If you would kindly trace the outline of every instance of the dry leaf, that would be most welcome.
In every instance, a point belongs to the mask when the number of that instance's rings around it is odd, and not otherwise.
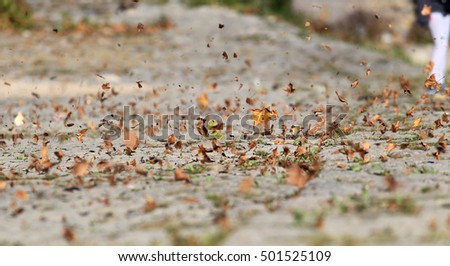
[[[406,114],[406,117],[413,117],[413,113],[415,110],[416,106],[414,106],[408,110]]]
[[[169,135],[167,142],[168,145],[172,145],[176,143],[177,140],[174,134],[170,134],[172,135]]]
[[[225,51],[222,53],[223,59],[228,60],[229,59],[228,55]]]
[[[18,189],[15,193],[15,199],[20,200],[28,200],[29,197],[27,192],[21,189]]]
[[[422,117],[418,117],[420,118],[417,118],[414,122],[413,126],[414,128],[419,126],[420,122],[422,121]]]
[[[140,32],[144,31],[144,24],[142,23],[138,23],[137,27],[137,31]]]
[[[287,87],[284,89],[288,94],[293,94],[291,93],[295,92],[295,89],[292,83],[289,83]]]
[[[144,198],[145,198],[146,204],[144,206],[144,212],[149,212],[153,210],[157,207],[156,203],[152,197],[147,195],[145,195]]]
[[[440,87],[441,89],[442,84],[439,84],[436,80],[435,74],[433,74],[424,82],[424,86],[427,88],[432,88],[437,90],[435,91],[439,91]]]
[[[126,147],[132,151],[136,150],[136,149],[139,145],[140,141],[139,140],[138,134],[134,131],[133,131],[126,129],[124,131],[124,137],[123,142]]]
[[[339,95],[337,91],[335,91],[336,94],[340,102],[348,104],[347,100],[343,97],[344,96]]]
[[[207,108],[209,104],[208,97],[206,93],[204,93],[200,94],[197,98],[197,103],[200,109],[205,109]]]
[[[359,85],[359,80],[358,79],[354,80],[351,84],[351,88],[353,88],[357,87],[358,83]]]
[[[411,94],[410,88],[411,84],[411,82],[407,79],[403,76],[405,75],[401,75],[399,78],[400,85],[403,90],[404,94],[405,93]]]
[[[174,170],[174,176],[176,181],[189,181],[189,177],[190,178],[188,174],[184,172],[183,171],[181,168],[178,168]]]
[[[431,59],[426,65],[424,68],[424,73],[429,74],[427,75],[431,74],[431,73],[433,69],[435,64],[434,63]]]
[[[76,137],[78,140],[79,141],[83,143],[83,136],[84,136],[88,129],[86,128],[87,129],[82,129],[77,132]]]
[[[253,187],[253,179],[250,177],[245,177],[241,182],[239,186],[239,192],[246,193],[250,192]]]
[[[17,126],[20,126],[24,124],[26,120],[25,119],[24,114],[23,116],[22,112],[18,112],[18,113],[14,120],[14,124]]]
[[[81,161],[75,163],[73,170],[74,176],[78,178],[81,178],[87,175],[89,172],[91,165],[90,163],[85,160],[81,160]]]
[[[427,16],[431,14],[432,12],[432,6],[430,5],[425,4],[422,9],[421,11],[421,15],[423,16]]]
[[[76,237],[75,236],[74,230],[72,228],[65,226],[63,230],[63,235],[64,239],[68,242],[72,242],[75,241]]]
[[[387,152],[391,152],[393,150],[397,147],[397,145],[393,143],[388,143],[386,147]]]
[[[370,76],[371,72],[371,70],[369,67],[367,70],[366,68],[365,74],[366,76]]]
[[[261,109],[251,109],[252,113],[252,117],[251,117],[254,122],[255,127],[256,126],[261,125],[267,127],[270,121],[278,116],[278,114],[276,110],[272,110],[268,108],[265,108]]]

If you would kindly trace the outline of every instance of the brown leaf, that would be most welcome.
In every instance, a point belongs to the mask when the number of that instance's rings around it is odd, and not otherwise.
[[[250,177],[245,177],[241,182],[239,186],[239,192],[244,193],[249,193],[253,187],[253,179]]]
[[[132,151],[136,150],[136,149],[139,145],[140,141],[139,140],[138,134],[134,131],[126,129],[124,131],[124,137],[123,142],[126,147]]]
[[[348,104],[347,100],[343,97],[344,96],[339,95],[337,91],[335,91],[336,94],[340,102]]]
[[[359,80],[358,79],[354,80],[351,84],[351,88],[356,88],[359,83]]]
[[[422,9],[421,11],[421,15],[423,16],[427,16],[431,14],[432,12],[432,6],[430,5],[425,4]]]
[[[435,88],[437,92],[441,88],[442,84],[441,84],[436,81],[435,74],[433,74],[424,82],[424,86],[427,88]]]
[[[410,86],[411,86],[411,82],[409,80],[404,77],[404,75],[401,75],[399,78],[400,85],[403,90],[404,93],[407,93],[411,95]]]
[[[145,28],[143,23],[138,23],[137,27],[137,31],[140,32],[144,31],[144,27]]]
[[[177,140],[174,134],[172,134],[168,136],[167,143],[168,145],[172,145],[176,143]]]
[[[189,177],[190,178],[188,174],[184,172],[183,171],[181,168],[178,168],[174,170],[174,176],[176,181],[189,181]]]
[[[296,89],[294,87],[292,83],[289,83],[287,87],[284,89],[288,94],[288,95],[293,93],[293,91],[294,93]]]
[[[71,242],[75,241],[76,238],[74,230],[71,227],[65,226],[63,230],[63,237],[67,242]]]
[[[32,139],[33,143],[38,144],[39,138],[39,137],[35,134]]]
[[[61,150],[56,151],[54,152],[55,156],[58,156],[56,157],[60,160],[63,158],[64,154]]]
[[[397,145],[393,143],[388,143],[386,147],[387,152],[391,152],[393,150],[397,147]]]
[[[112,141],[109,139],[105,139],[104,142],[103,147],[106,149],[112,149],[113,147]]]
[[[88,129],[86,128],[87,129],[82,129],[77,132],[76,137],[78,140],[79,141],[83,143],[83,136],[84,136]]]
[[[85,160],[81,160],[81,161],[75,163],[73,170],[74,176],[78,178],[81,178],[87,175],[89,172],[91,165],[90,163]]]
[[[424,73],[429,74],[431,74],[431,70],[432,71],[434,67],[434,63],[431,59],[426,65],[424,68]]]
[[[366,68],[365,74],[366,76],[370,76],[371,72],[371,70],[369,67],[367,70]]]
[[[20,200],[28,200],[29,197],[27,192],[21,189],[17,189],[19,190],[16,190],[15,195],[15,199]]]
[[[413,113],[415,110],[416,106],[411,107],[408,111],[407,110],[406,117],[413,117]]]
[[[228,60],[229,59],[228,55],[225,51],[222,53],[223,59]]]
[[[108,90],[111,89],[110,82],[106,82],[108,83],[103,83],[101,87],[103,91],[104,90]]]
[[[146,202],[144,206],[144,211],[145,213],[149,212],[153,210],[157,207],[156,203],[152,197],[147,195],[144,196]]]

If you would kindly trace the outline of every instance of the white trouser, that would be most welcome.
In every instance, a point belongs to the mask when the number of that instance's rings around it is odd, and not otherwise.
[[[429,25],[434,43],[434,48],[432,56],[432,60],[434,63],[434,67],[431,74],[435,74],[436,80],[439,83],[444,83],[446,69],[447,55],[449,37],[450,27],[450,13],[445,16],[441,13],[437,12],[432,12],[430,18]]]

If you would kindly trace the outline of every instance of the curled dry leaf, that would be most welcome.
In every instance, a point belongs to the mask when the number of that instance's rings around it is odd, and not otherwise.
[[[359,80],[358,79],[354,80],[351,84],[351,88],[356,88],[359,83]]]
[[[410,86],[411,86],[411,82],[407,79],[406,79],[404,75],[401,75],[399,78],[400,85],[403,90],[404,93],[407,93],[411,95]]]
[[[224,60],[228,60],[229,58],[227,53],[226,52],[225,50],[222,54],[222,56]]]
[[[176,181],[189,181],[189,177],[190,178],[188,174],[184,172],[183,171],[181,168],[178,168],[174,170],[174,177]]]
[[[336,90],[335,92],[340,102],[348,104],[347,100],[342,96],[340,95],[339,94]]]
[[[366,68],[365,74],[366,76],[370,76],[371,72],[371,70],[369,67],[367,70]]]

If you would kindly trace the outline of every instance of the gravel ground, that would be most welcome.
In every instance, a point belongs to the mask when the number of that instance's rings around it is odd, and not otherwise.
[[[400,245],[450,244],[450,182],[449,155],[445,151],[449,133],[448,98],[435,99],[434,103],[422,96],[424,76],[421,67],[387,57],[375,51],[325,38],[306,29],[298,29],[275,19],[240,14],[220,7],[187,8],[179,4],[141,5],[138,9],[114,14],[114,4],[106,1],[101,8],[80,5],[70,8],[74,22],[87,14],[97,30],[93,32],[83,29],[64,31],[60,28],[65,6],[55,5],[51,16],[42,9],[35,14],[42,18],[40,30],[20,34],[2,33],[0,99],[1,103],[0,130],[0,243],[6,245]],[[346,134],[327,136],[309,132],[307,138],[288,130],[287,136],[280,138],[281,130],[276,128],[271,136],[262,136],[252,139],[247,126],[238,125],[213,144],[223,146],[220,152],[206,137],[187,137],[178,143],[165,137],[155,138],[145,134],[136,145],[118,138],[107,144],[101,137],[108,133],[103,121],[109,114],[122,115],[127,105],[133,115],[173,115],[177,106],[183,115],[193,106],[201,118],[211,113],[226,118],[232,115],[247,116],[255,109],[269,106],[279,114],[295,114],[295,119],[287,124],[296,126],[327,105],[332,105],[334,118],[341,113],[347,114],[340,127]],[[310,165],[320,164],[320,170],[310,176],[306,185],[291,185],[293,167],[299,160]],[[411,95],[403,93],[399,81],[402,74],[410,81]],[[174,129],[174,124],[162,122],[150,124],[143,125]],[[305,147],[304,156],[293,154],[300,146]],[[289,94],[284,90],[291,82],[296,90]],[[137,31],[138,22],[144,25],[144,31]],[[19,111],[25,118],[24,125],[18,116]],[[440,119],[442,126],[436,127],[435,121]],[[53,1],[41,1],[44,7]],[[398,120],[398,130],[391,129]]]

